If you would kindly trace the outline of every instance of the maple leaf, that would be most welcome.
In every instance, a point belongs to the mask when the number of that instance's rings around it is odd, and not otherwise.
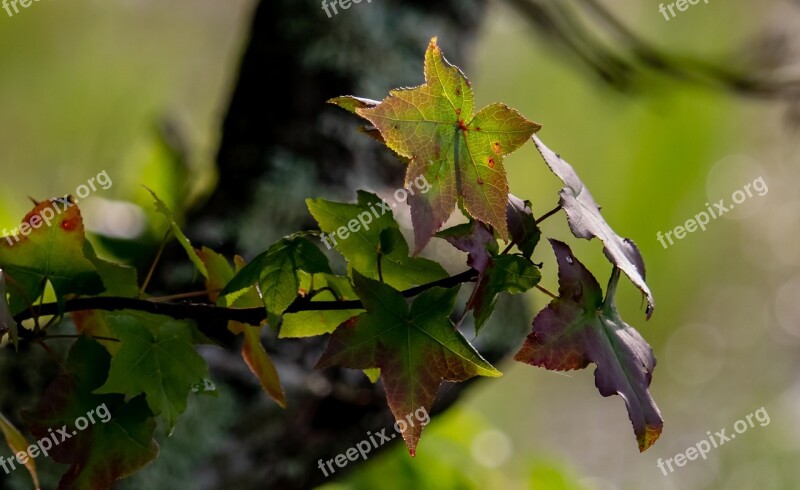
[[[456,248],[468,254],[467,265],[479,272],[483,272],[490,263],[491,257],[499,252],[499,248],[494,235],[485,225],[477,221],[458,225],[436,233],[436,237],[444,239]]]
[[[550,239],[559,265],[559,296],[535,317],[531,332],[520,350],[515,356],[515,360],[557,371],[581,369],[592,363],[596,364],[595,383],[602,396],[621,395],[625,402],[641,452],[646,450],[658,439],[663,427],[662,417],[649,391],[649,387],[656,361],[651,348],[638,332],[621,319],[615,305],[615,295],[619,277],[619,269],[615,267],[604,298],[599,284],[592,274],[576,259],[567,245],[559,241]]]
[[[66,294],[96,294],[103,291],[104,286],[96,268],[85,255],[85,243],[84,226],[80,212],[71,197],[41,201],[23,219],[20,230],[30,229],[28,236],[21,233],[0,238],[0,267],[4,272],[9,294],[9,303],[12,315],[28,308],[43,293],[47,280],[52,286],[58,302],[63,305]]]
[[[35,410],[22,413],[22,419],[33,435],[40,440],[51,437],[55,429],[65,426],[70,437],[53,446],[49,453],[53,460],[70,466],[59,482],[58,490],[108,490],[116,480],[133,474],[155,458],[159,448],[153,437],[156,423],[143,397],[139,396],[127,401],[123,394],[96,395],[92,392],[103,383],[111,361],[110,355],[100,344],[83,336],[73,344],[67,359],[66,372],[60,375],[50,384]],[[74,430],[77,417],[85,417],[91,410],[98,414],[94,423],[82,430]],[[97,408],[105,405],[110,417],[101,419]]]
[[[5,440],[13,455],[21,453],[26,453],[30,445],[20,431],[0,412],[0,433],[2,433]],[[39,480],[34,458],[28,457],[25,461],[25,465],[32,479],[36,490],[40,490]]]
[[[418,193],[409,197],[417,253],[421,250],[452,213],[459,199],[470,216],[494,227],[503,239],[508,239],[505,213],[508,191],[508,184],[502,158],[523,145],[532,134],[540,129],[540,125],[526,119],[516,111],[503,104],[491,104],[473,116],[474,98],[470,83],[461,71],[445,59],[434,37],[430,42],[425,55],[424,71],[426,83],[416,88],[392,90],[388,97],[375,106],[369,100],[353,98],[336,98],[334,102],[368,120],[378,129],[388,147],[401,156],[410,159],[405,179],[407,186],[422,175],[431,185],[430,191],[424,194]]]
[[[502,374],[484,360],[458,331],[449,319],[459,289],[432,288],[422,293],[413,301],[410,308],[400,292],[383,283],[366,278],[356,271],[353,276],[355,291],[361,299],[367,311],[358,316],[354,324],[341,325],[333,334],[316,368],[336,366],[365,370],[379,368],[390,409],[398,422],[421,407],[430,410],[442,381],[461,382],[477,375],[496,377]],[[410,453],[414,455],[423,427],[418,424],[402,424],[402,434]]]
[[[323,235],[323,240],[333,243],[333,247],[346,258],[349,270],[357,270],[369,278],[378,279],[378,262],[381,262],[384,281],[397,289],[404,289],[445,278],[448,274],[441,265],[428,259],[417,257],[409,257],[408,245],[400,230],[391,210],[391,206],[372,193],[358,191],[357,203],[352,204],[333,202],[321,199],[306,199],[308,208],[320,227],[328,236]],[[362,227],[360,220],[367,224]]]
[[[512,242],[516,245],[524,257],[530,258],[541,237],[541,233],[532,212],[530,201],[521,199],[509,193],[508,199],[507,212],[507,221]]]
[[[277,326],[284,311],[297,298],[300,283],[298,271],[302,270],[311,273],[331,273],[327,257],[309,240],[302,236],[296,235],[280,239],[265,252],[259,255],[237,272],[220,294],[222,302],[227,305],[234,301],[242,291],[247,291],[252,285],[257,284],[271,325]]]
[[[208,368],[204,359],[195,351],[192,341],[189,322],[175,320],[162,316],[130,311],[109,313],[106,317],[111,331],[123,343],[114,356],[104,385],[93,392],[97,394],[123,393],[132,397],[144,393],[153,413],[162,416],[170,432],[174,427],[178,417],[187,408],[187,397],[193,386],[201,384],[208,375]]]
[[[569,227],[574,235],[579,238],[590,239],[597,236],[603,243],[605,256],[616,266],[620,268],[642,292],[648,300],[647,319],[651,316],[655,306],[654,298],[645,281],[645,273],[644,262],[638,249],[632,240],[620,237],[607,223],[600,213],[600,206],[596,203],[588,189],[576,174],[573,167],[545,145],[536,135],[532,139],[543,158],[552,171],[564,182],[565,186],[560,192],[560,204],[567,214]]]

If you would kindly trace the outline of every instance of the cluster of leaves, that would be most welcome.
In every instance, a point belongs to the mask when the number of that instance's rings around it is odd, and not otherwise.
[[[596,279],[561,241],[550,239],[559,267],[559,295],[534,318],[531,332],[515,359],[552,370],[578,369],[596,363],[596,385],[603,397],[618,394],[624,398],[640,450],[646,450],[660,435],[663,420],[648,390],[656,360],[644,339],[621,319],[613,302],[621,270],[645,294],[648,317],[654,306],[640,255],[634,243],[615,234],[602,217],[598,206],[571,167],[533,135],[541,127],[502,104],[493,104],[473,114],[473,91],[464,74],[444,58],[434,38],[425,53],[425,85],[394,91],[382,102],[347,96],[330,101],[368,121],[363,130],[408,162],[407,184],[423,175],[431,185],[430,192],[413,195],[409,200],[415,237],[414,255],[392,214],[378,195],[360,190],[355,204],[308,198],[307,205],[322,233],[331,234],[348,227],[349,235],[334,242],[334,250],[346,260],[347,270],[337,273],[315,239],[317,231],[300,232],[281,239],[248,263],[238,256],[229,259],[208,248],[194,249],[168,208],[153,194],[156,205],[204,281],[210,301],[205,305],[229,320],[227,328],[242,337],[241,355],[266,392],[282,407],[287,401],[276,370],[261,342],[261,329],[269,325],[282,339],[331,335],[317,368],[337,366],[361,370],[374,381],[381,379],[390,409],[398,420],[420,408],[431,409],[442,381],[460,382],[476,376],[496,377],[502,374],[482,357],[451,319],[461,283],[475,281],[465,309],[473,313],[476,336],[489,320],[500,293],[519,294],[540,286],[540,267],[530,259],[542,237],[530,203],[510,194],[502,158],[532,139],[550,169],[565,182],[559,202],[576,237],[600,239],[614,268],[604,296]],[[190,309],[179,314],[147,296],[133,269],[98,258],[85,236],[80,210],[70,200],[63,211],[54,200],[39,203],[22,221],[29,224],[49,206],[57,218],[16,241],[0,239],[0,333],[14,346],[22,339],[42,343],[65,315],[70,314],[80,336],[73,344],[61,374],[51,383],[38,406],[22,414],[24,423],[36,438],[64,425],[72,428],[76,418],[105,402],[111,413],[111,421],[85,428],[51,453],[54,460],[70,465],[59,486],[64,489],[105,488],[156,458],[158,448],[154,438],[157,417],[170,434],[193,392],[215,394],[206,363],[194,347],[211,341],[198,332]],[[416,256],[434,236],[466,253],[467,270],[452,277],[435,261]],[[25,438],[2,416],[0,426],[14,451],[24,450]],[[407,425],[402,436],[413,456],[424,427]],[[56,313],[43,325],[44,298],[55,298]],[[458,207],[464,223],[441,230]],[[356,225],[369,216],[369,227]],[[508,245],[500,252],[499,239]]]

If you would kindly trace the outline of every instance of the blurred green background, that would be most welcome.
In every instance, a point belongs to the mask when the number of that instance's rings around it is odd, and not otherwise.
[[[597,83],[586,71],[566,62],[501,3],[494,1],[471,60],[450,59],[463,67],[475,87],[478,105],[502,100],[543,125],[540,137],[576,168],[616,231],[636,241],[647,263],[648,281],[658,301],[654,317],[646,323],[639,294],[628,282],[621,288],[620,305],[624,318],[653,345],[658,361],[651,389],[666,421],[661,439],[645,454],[639,454],[621,397],[601,398],[594,387],[593,368],[564,375],[510,362],[499,366],[505,377],[477,385],[456,409],[434,420],[423,436],[413,461],[402,447],[360,465],[358,471],[329,488],[580,489],[743,489],[776,490],[800,488],[800,423],[800,361],[800,208],[797,134],[786,128],[779,104],[744,99],[653,76],[638,95],[623,95]],[[0,228],[13,228],[30,207],[28,199],[67,194],[104,169],[114,185],[91,196],[84,205],[88,229],[125,232],[149,224],[149,202],[139,184],[146,184],[174,202],[200,193],[214,182],[212,163],[221,119],[246,35],[253,1],[176,0],[169,2],[130,1],[38,2],[10,19],[0,10]],[[658,12],[658,2],[606,1],[633,29],[664,50],[710,60],[735,60],[749,40],[788,12],[780,2],[715,1],[693,7],[668,23]],[[529,144],[506,161],[512,193],[531,199],[538,215],[556,205],[559,183]],[[745,201],[739,208],[664,250],[655,235],[666,232],[760,176],[770,192]],[[738,420],[764,406],[771,424],[757,427],[666,477],[656,466],[658,458],[669,458]],[[154,127],[164,117],[180,126],[191,151],[186,175],[160,165]],[[560,214],[544,224],[544,234],[567,241],[604,286],[609,267],[599,242],[573,239]],[[111,201],[130,202],[128,229],[109,222],[102,210]],[[552,252],[543,245],[534,260],[545,262],[543,286],[557,290]],[[528,297],[540,309],[548,298],[534,291]]]

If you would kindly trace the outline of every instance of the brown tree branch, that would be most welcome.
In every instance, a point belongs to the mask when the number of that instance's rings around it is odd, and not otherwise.
[[[14,318],[18,323],[36,316],[55,315],[70,312],[92,310],[114,311],[119,310],[133,310],[168,316],[177,319],[216,320],[227,320],[258,326],[266,317],[265,307],[240,308],[222,307],[210,304],[196,303],[176,303],[158,302],[147,299],[116,297],[90,297],[67,300],[62,311],[57,303],[45,303],[17,314]],[[303,311],[322,311],[364,309],[362,304],[359,300],[336,301],[313,301],[309,298],[297,297],[284,313],[293,313]],[[473,268],[458,274],[402,291],[403,296],[407,298],[413,297],[433,287],[442,287],[447,288],[476,280],[478,273]]]

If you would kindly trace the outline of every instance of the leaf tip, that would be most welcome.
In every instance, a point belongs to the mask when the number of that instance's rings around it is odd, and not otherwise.
[[[502,372],[493,367],[491,370],[487,370],[487,374],[485,376],[487,377],[491,377],[495,378],[504,376]]]
[[[664,425],[653,426],[655,425],[647,425],[644,432],[638,435],[637,438],[640,453],[642,453],[648,449],[657,441],[661,434]]]

